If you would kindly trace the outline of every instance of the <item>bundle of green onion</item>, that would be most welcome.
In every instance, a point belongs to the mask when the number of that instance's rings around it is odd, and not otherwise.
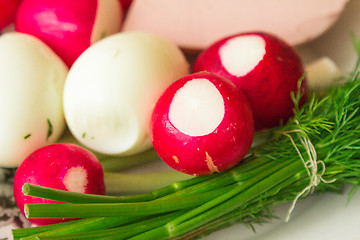
[[[26,217],[43,218],[82,218],[78,220],[33,228],[13,230],[14,239],[168,239],[190,239],[200,237],[237,222],[249,224],[259,223],[273,217],[269,209],[279,203],[292,202],[294,207],[297,200],[305,197],[313,192],[330,191],[339,191],[346,184],[353,184],[355,189],[360,183],[360,124],[360,78],[357,66],[349,81],[343,85],[334,87],[323,97],[314,97],[301,109],[296,108],[296,115],[288,124],[272,131],[272,139],[266,143],[253,148],[249,156],[234,168],[226,172],[205,177],[197,177],[176,183],[149,193],[126,196],[105,196],[87,195],[56,190],[25,184],[23,190],[25,194],[33,196],[51,199],[72,204],[26,204]],[[295,103],[301,93],[294,96]]]

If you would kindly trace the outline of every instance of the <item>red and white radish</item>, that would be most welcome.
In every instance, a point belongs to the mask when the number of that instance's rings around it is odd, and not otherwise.
[[[83,51],[95,42],[109,35],[120,31],[123,18],[123,9],[120,0],[85,0],[81,1],[65,0],[60,1],[38,0],[22,0],[17,13],[15,24],[15,31],[31,34],[42,40],[47,44],[70,66]]]
[[[306,42],[319,36],[332,26],[340,16],[348,0],[293,0],[289,1],[279,0],[228,0],[224,1],[214,0],[183,0],[179,1],[159,0],[135,0],[124,22],[123,30],[128,31],[141,30],[156,33],[173,41],[182,48],[199,50],[204,49],[212,43],[224,37],[241,32],[254,31],[267,31],[279,36],[292,45],[297,45]]]
[[[37,38],[26,34],[12,32],[0,35],[0,107],[2,115],[0,119],[0,167],[7,167],[11,168],[16,167],[32,152],[36,149],[55,142],[63,132],[65,125],[65,121],[62,106],[62,100],[63,88],[68,69],[64,62],[45,44]]]
[[[63,190],[74,192],[105,195],[104,175],[102,167],[95,155],[88,150],[77,145],[66,143],[59,143],[40,148],[33,152],[24,160],[15,173],[13,187],[14,198],[17,205],[24,215],[24,205],[34,203],[58,203],[55,201],[23,195],[22,186],[27,183]],[[34,218],[28,220],[37,225],[44,225],[66,221],[70,219],[40,219]]]
[[[143,32],[128,32],[115,34],[102,40],[91,46],[79,57],[72,67],[67,78],[64,90],[64,111],[67,124],[71,132],[78,141],[93,150],[105,154],[127,155],[138,153],[151,147],[151,143],[149,135],[149,125],[152,109],[156,101],[164,90],[173,82],[189,73],[189,65],[185,57],[179,48],[171,42],[156,35]]]
[[[180,79],[167,88],[156,104],[151,121],[151,137],[154,148],[162,160],[171,167],[183,173],[194,175],[209,175],[215,172],[221,172],[232,167],[241,161],[251,147],[254,131],[253,119],[250,106],[244,94],[230,81],[220,76],[206,72],[202,72],[188,75]]]
[[[286,122],[293,114],[294,104],[291,96],[291,92],[297,92],[299,80],[304,76],[304,72],[302,60],[294,49],[281,39],[271,34],[254,32],[231,35],[214,43],[199,55],[194,64],[193,71],[206,71],[213,72],[227,78],[236,84],[244,92],[250,103],[254,114],[255,130],[261,130],[274,127]],[[305,102],[307,85],[305,79],[301,83],[301,88],[304,94],[300,102],[300,106]]]
[[[0,31],[2,30],[9,25],[14,21],[17,9],[20,2],[20,0],[0,0]]]

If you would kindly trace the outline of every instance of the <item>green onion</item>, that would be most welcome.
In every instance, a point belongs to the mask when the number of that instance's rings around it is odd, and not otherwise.
[[[87,232],[81,232],[77,233],[65,234],[58,236],[36,236],[38,240],[42,239],[44,240],[48,240],[61,238],[63,240],[74,240],[79,239],[77,240],[92,239],[104,239],[102,240],[108,239],[113,240],[118,239],[126,239],[134,235],[139,234],[148,230],[162,225],[169,221],[173,218],[183,213],[181,212],[175,212],[164,215],[161,215],[141,220],[129,224],[107,229],[98,230]]]
[[[25,204],[24,209],[26,217],[31,218],[81,218],[104,217],[146,216],[152,214],[156,214],[189,208],[200,205],[216,197],[217,196],[225,193],[235,187],[230,185],[226,187],[199,194],[177,198],[162,200],[155,200],[150,202],[122,203],[94,203],[72,204]]]
[[[42,226],[40,227],[34,227],[32,232],[25,232],[17,231],[17,234],[24,236],[20,239],[25,240],[34,240],[44,236],[52,236],[60,234],[60,235],[77,232],[77,233],[81,232],[85,232],[115,227],[121,225],[125,223],[130,223],[141,218],[142,217],[129,217],[107,218],[91,218],[77,221],[69,222],[69,224],[63,224],[58,227],[60,225],[56,225],[58,228],[51,229],[49,230]],[[37,232],[34,234],[32,233]]]

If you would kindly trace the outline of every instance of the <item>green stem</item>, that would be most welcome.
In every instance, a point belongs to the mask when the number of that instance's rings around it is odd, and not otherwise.
[[[200,183],[191,187],[180,190],[173,193],[165,196],[160,199],[166,199],[184,196],[189,195],[196,194],[223,187],[236,182],[240,181],[244,181],[260,174],[269,168],[274,163],[267,159],[261,158],[251,159],[254,161],[249,161],[242,163],[230,170],[221,174],[214,174],[215,177],[206,181]]]
[[[155,235],[157,240],[165,239],[179,236],[186,233],[223,215],[239,207],[248,203],[249,201],[282,182],[296,174],[301,167],[304,167],[302,161],[296,161],[285,167],[281,166],[280,170],[260,181],[259,181],[240,193],[233,197],[224,201],[220,201],[220,204],[213,204],[218,201],[222,196],[207,203],[185,214],[174,220],[163,226],[141,234],[131,239],[131,240],[142,239],[140,240],[153,239]],[[195,215],[192,213],[202,213],[199,215]]]
[[[230,190],[233,186],[225,187],[205,193],[187,196],[179,198],[146,202],[124,203],[93,203],[71,204],[25,204],[24,208],[25,214],[27,218],[83,218],[102,217],[135,216],[144,216],[174,211],[198,206]]]
[[[141,194],[136,195],[120,196],[96,195],[79,193],[61,190],[44,187],[30,184],[26,183],[23,186],[23,192],[25,195],[42,198],[49,199],[62,202],[73,203],[96,203],[133,202],[141,202],[153,200],[180,190],[190,187],[206,180],[210,179],[215,176],[206,176],[204,177],[199,177],[193,178],[175,183],[159,189],[152,192]]]
[[[67,226],[77,223],[79,223],[85,221],[82,219],[78,220],[76,220],[65,222],[54,224],[47,225],[36,227],[26,228],[12,229],[12,232],[14,239],[19,239],[28,236],[44,232],[56,229]]]
[[[93,231],[76,233],[56,235],[50,236],[37,236],[38,240],[50,240],[54,239],[71,240],[83,240],[100,239],[104,240],[106,239],[113,240],[118,239],[116,240],[126,239],[140,233],[144,232],[148,230],[165,224],[173,218],[178,216],[184,212],[175,212],[164,215],[155,216],[126,225],[121,226],[112,228]]]
[[[140,219],[142,217],[136,216],[132,217],[128,217],[108,218],[91,218],[82,220],[69,225],[35,234],[36,235],[29,235],[20,239],[24,240],[35,240],[42,236],[49,236],[58,235],[77,232],[84,232],[114,227]],[[41,228],[43,227],[38,227]]]
[[[265,223],[263,221],[273,217],[269,211],[269,206],[273,206],[284,202],[290,199],[282,197],[286,194],[294,196],[303,189],[309,181],[309,179],[305,169],[304,170],[282,182],[260,196],[267,201],[252,200],[247,204],[233,210],[228,213],[205,224],[200,227],[193,230],[180,237],[176,237],[171,239],[191,239],[197,236],[205,236],[212,232],[217,230],[231,225],[238,222],[245,224],[260,223]],[[293,186],[295,182],[297,186]],[[292,196],[290,200],[294,199]]]
[[[184,222],[179,225],[173,229],[173,231],[170,230],[170,236],[178,236],[185,233],[190,229],[193,229],[205,223],[215,219],[220,216],[233,210],[245,204],[258,196],[273,187],[277,187],[277,185],[296,174],[303,166],[304,168],[302,161],[297,161],[284,168],[265,179],[256,183],[245,191],[230,199],[222,204],[215,207],[205,212],[200,216],[195,217]],[[171,222],[169,222],[167,227],[171,227]]]
[[[187,180],[180,181],[151,192],[142,194],[123,196],[107,196],[77,193],[38,186],[25,183],[23,187],[23,192],[25,195],[49,199],[62,202],[73,203],[109,203],[132,202],[142,202],[160,198],[168,195],[169,196],[163,199],[179,196],[184,196],[196,193],[200,193],[224,186],[236,181],[244,180],[261,172],[266,165],[270,163],[270,160],[261,158],[262,159],[253,159],[250,161],[247,159],[237,167],[221,175],[216,174],[209,176],[191,178]]]
[[[105,172],[104,177],[106,188],[107,195],[108,194],[116,195],[121,194],[135,194],[153,191],[157,189],[161,188],[173,183],[193,178],[193,176],[189,175],[173,170],[168,171],[157,172],[145,173],[115,173]]]
[[[36,185],[25,183],[22,189],[24,195],[53,200],[56,201],[70,203],[113,203],[126,202],[126,198],[121,196],[112,196],[104,195],[88,194],[73,192],[62,190],[54,189]]]
[[[177,225],[190,219],[204,212],[209,210],[235,196],[258,182],[266,178],[275,173],[279,170],[285,167],[290,163],[285,162],[281,163],[274,163],[270,164],[270,169],[268,165],[265,165],[268,169],[261,168],[262,172],[255,175],[250,179],[245,179],[236,183],[237,187],[216,198],[211,201],[206,203],[200,207],[197,208],[173,220],[169,225]]]

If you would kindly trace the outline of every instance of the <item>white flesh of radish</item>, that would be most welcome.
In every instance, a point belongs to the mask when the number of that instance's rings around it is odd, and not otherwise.
[[[176,92],[169,109],[169,121],[180,131],[191,136],[199,136],[206,135],[214,131],[224,118],[224,102],[221,94],[213,84],[206,79],[195,79],[188,82]]]
[[[93,29],[90,40],[91,44],[111,34],[119,31],[121,27],[123,14],[121,11],[120,0],[97,0],[98,4],[95,21],[93,27]]]
[[[266,52],[265,47],[265,43],[264,39],[258,36],[241,36],[229,40],[220,48],[219,53],[222,64],[226,71],[235,76],[240,77],[245,75],[252,71],[257,64],[262,60]]]
[[[87,172],[83,167],[79,166],[80,167],[73,167],[69,169],[68,170],[63,179],[63,182],[68,191],[81,193],[85,193],[86,187],[88,183],[87,174]]]

